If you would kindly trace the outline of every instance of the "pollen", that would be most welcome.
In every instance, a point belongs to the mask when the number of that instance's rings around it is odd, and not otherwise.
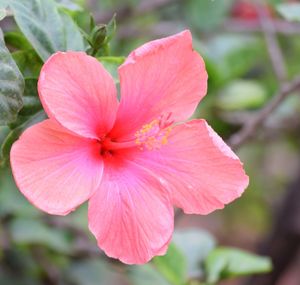
[[[151,150],[160,149],[162,145],[166,145],[168,142],[168,137],[171,131],[172,127],[170,122],[163,121],[161,116],[161,118],[160,119],[156,119],[147,124],[143,125],[143,126],[140,130],[135,133],[135,139],[136,137],[135,143],[140,146],[140,149],[144,149]]]

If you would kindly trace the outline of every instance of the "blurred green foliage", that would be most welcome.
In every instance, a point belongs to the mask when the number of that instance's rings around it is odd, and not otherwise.
[[[286,19],[290,21],[300,21],[300,3],[295,3],[289,4],[281,3],[283,4],[278,4],[276,8],[279,13]]]
[[[300,97],[290,97],[265,123],[267,131],[259,133],[261,139],[245,146],[239,151],[250,178],[250,186],[243,197],[220,213],[211,214],[213,222],[220,226],[215,238],[205,230],[180,228],[175,231],[172,243],[167,254],[156,258],[149,264],[141,266],[125,266],[102,255],[87,229],[86,205],[66,217],[50,219],[30,205],[15,187],[9,168],[9,154],[11,145],[28,126],[44,119],[45,115],[39,102],[36,87],[38,75],[43,62],[56,50],[84,50],[96,56],[114,77],[115,83],[119,82],[117,69],[131,50],[146,41],[174,33],[185,28],[192,29],[195,48],[204,58],[209,75],[209,92],[197,110],[195,117],[204,117],[225,138],[229,137],[272,97],[279,84],[271,67],[268,51],[261,33],[245,31],[240,33],[230,29],[229,21],[239,20],[247,26],[241,10],[239,19],[234,18],[232,10],[237,1],[231,0],[200,0],[171,1],[152,10],[148,1],[130,0],[75,1],[67,0],[0,0],[0,28],[3,24],[5,47],[3,42],[0,47],[1,78],[13,78],[13,88],[17,89],[14,105],[6,108],[12,92],[0,85],[0,136],[1,153],[0,184],[0,284],[68,284],[85,285],[118,284],[149,285],[193,285],[215,284],[224,279],[269,271],[271,267],[270,260],[233,248],[217,246],[217,239],[224,239],[229,243],[246,246],[266,233],[270,227],[272,207],[281,196],[288,181],[293,177],[298,161],[295,155],[299,147],[299,125]],[[299,57],[300,51],[300,36],[282,34],[279,38],[281,47],[285,52],[289,78],[300,73]],[[275,10],[288,20],[299,20],[293,8],[279,0],[268,1],[276,18],[280,17]],[[97,21],[91,23],[90,10]],[[116,11],[117,30],[113,16]],[[8,16],[11,11],[15,17]],[[3,62],[10,67],[4,68]],[[236,236],[231,240],[233,231]]]

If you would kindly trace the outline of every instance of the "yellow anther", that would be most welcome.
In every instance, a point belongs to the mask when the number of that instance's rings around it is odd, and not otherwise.
[[[135,143],[140,146],[141,150],[145,148],[149,150],[157,149],[161,148],[162,145],[166,145],[168,142],[168,137],[171,131],[171,127],[170,126],[166,127],[161,127],[164,126],[160,120],[156,119],[147,124],[145,124],[140,130],[135,133],[135,137],[136,137]]]

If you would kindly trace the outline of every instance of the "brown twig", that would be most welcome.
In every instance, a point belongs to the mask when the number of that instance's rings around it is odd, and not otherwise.
[[[226,21],[223,23],[222,28],[225,32],[229,32],[246,33],[261,32],[261,24],[256,20],[244,20],[230,19]],[[299,23],[295,23],[282,20],[278,20],[272,19],[272,22],[274,29],[275,32],[280,34],[289,35],[300,34],[300,25]]]
[[[260,110],[254,118],[244,125],[244,127],[237,133],[232,136],[228,141],[231,147],[235,149],[239,147],[254,135],[257,131],[257,130],[268,117],[280,104],[285,98],[293,92],[300,88],[300,75],[290,82],[282,84],[281,88],[278,92],[264,108]]]
[[[286,83],[287,73],[285,65],[284,58],[276,37],[276,32],[273,25],[272,21],[269,16],[266,12],[261,6],[261,4],[257,1],[257,9],[259,16],[260,21],[261,29],[264,35],[272,64],[274,71],[279,82],[279,91],[264,108],[260,110],[254,118],[244,125],[242,129],[237,133],[232,136],[229,140],[229,143],[233,149],[239,147],[245,142],[252,137],[257,130],[267,118],[280,104],[287,96],[300,87],[300,76],[295,78],[293,81]]]
[[[273,22],[267,12],[262,6],[261,3],[257,2],[256,6],[258,14],[261,27],[266,43],[272,65],[276,76],[280,83],[285,82],[287,78],[287,73],[284,58],[280,47],[278,41],[275,28]]]

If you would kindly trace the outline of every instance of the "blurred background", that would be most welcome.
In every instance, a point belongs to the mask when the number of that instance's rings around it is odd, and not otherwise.
[[[187,28],[192,31],[194,47],[204,58],[209,75],[209,87],[207,95],[200,104],[194,117],[206,118],[210,124],[237,152],[243,162],[250,179],[250,185],[242,197],[225,208],[207,216],[183,215],[179,210],[176,215],[176,230],[174,243],[185,252],[189,264],[191,258],[198,260],[196,265],[189,267],[187,281],[172,281],[171,273],[165,270],[159,259],[145,266],[126,266],[108,258],[97,249],[96,242],[87,229],[87,208],[85,204],[67,217],[50,217],[36,210],[19,192],[14,184],[8,167],[0,168],[0,284],[17,284],[136,285],[198,284],[203,275],[201,261],[216,244],[238,248],[262,255],[271,256],[273,263],[273,272],[254,277],[241,277],[222,281],[218,284],[300,285],[300,147],[300,1],[197,0],[59,0],[60,9],[66,9],[79,26],[87,32],[89,24],[89,13],[93,14],[97,24],[108,23],[115,12],[117,26],[116,33],[110,44],[110,56],[127,56],[130,51],[147,41],[170,35]],[[18,30],[12,17],[6,17],[0,24],[5,33]],[[173,268],[181,264],[177,251],[172,249],[170,258]],[[6,127],[0,127],[0,142],[10,132]],[[117,82],[116,67],[108,61],[107,66],[114,74]],[[15,61],[21,66],[20,55],[14,54]],[[11,40],[6,36],[8,48]]]

